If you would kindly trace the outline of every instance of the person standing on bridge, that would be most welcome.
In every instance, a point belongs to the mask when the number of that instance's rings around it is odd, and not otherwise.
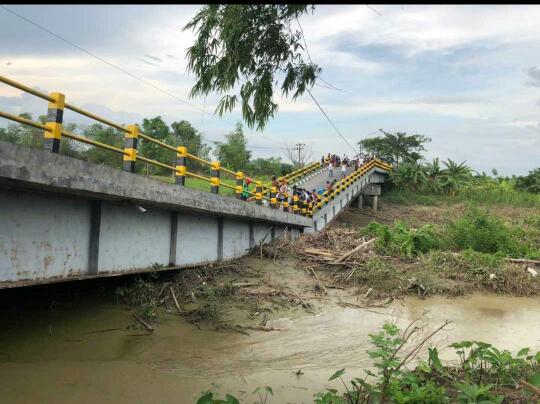
[[[249,189],[249,184],[251,183],[251,179],[248,178],[244,181],[243,186],[243,190],[241,199],[245,201],[247,201],[249,197],[250,194]]]
[[[281,184],[280,184],[277,196],[277,198],[280,204],[280,206],[283,206],[283,204],[285,201],[285,196],[287,192],[287,183],[285,179],[282,179]],[[285,211],[285,208],[282,209]]]
[[[328,165],[329,175],[328,173],[329,178],[332,177],[333,177],[333,165],[331,161],[330,161]]]
[[[344,178],[346,174],[346,171],[347,165],[345,161],[343,161],[341,168],[341,178]]]

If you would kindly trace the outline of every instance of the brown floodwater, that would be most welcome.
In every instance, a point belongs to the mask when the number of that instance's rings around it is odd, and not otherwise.
[[[134,321],[130,310],[109,299],[88,298],[57,307],[31,308],[0,313],[0,398],[5,403],[93,403],[97,402],[132,403],[193,403],[200,392],[217,384],[220,392],[229,392],[251,403],[252,391],[259,386],[271,386],[275,394],[271,402],[313,402],[313,392],[340,386],[335,382],[328,382],[328,377],[339,368],[346,368],[348,375],[364,376],[363,370],[371,365],[365,350],[369,348],[368,333],[377,331],[385,320],[392,319],[403,325],[428,310],[429,326],[433,328],[448,319],[452,321],[447,330],[438,334],[433,342],[442,352],[442,358],[455,360],[447,346],[449,342],[466,339],[482,340],[513,351],[525,346],[540,350],[540,299],[476,294],[468,297],[458,298],[433,297],[424,300],[409,298],[387,307],[369,311],[361,309],[332,309],[316,315],[304,315],[297,318],[273,320],[273,324],[286,330],[274,332],[249,331],[250,335],[228,332],[200,330],[171,313],[163,315],[153,334],[147,335],[145,331],[126,329]],[[303,374],[298,376],[293,372],[302,369]]]

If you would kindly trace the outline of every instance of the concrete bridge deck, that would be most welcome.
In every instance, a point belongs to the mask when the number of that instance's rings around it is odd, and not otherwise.
[[[102,165],[98,165],[41,150],[0,142],[0,288],[52,282],[194,266],[209,262],[233,259],[246,254],[260,243],[268,243],[286,234],[297,238],[301,233],[321,230],[362,191],[362,184],[382,182],[384,178],[375,169],[356,181],[310,218],[231,198],[165,183]],[[314,184],[325,183],[328,175],[325,169],[311,174],[307,180]]]

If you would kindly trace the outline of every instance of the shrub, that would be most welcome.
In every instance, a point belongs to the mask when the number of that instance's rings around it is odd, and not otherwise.
[[[512,237],[512,233],[508,227],[499,219],[491,216],[486,213],[475,208],[469,208],[465,214],[459,219],[451,223],[448,228],[448,235],[450,240],[456,248],[462,250],[471,249],[475,251],[487,253],[495,253],[500,252],[512,255],[518,249],[516,241]]]
[[[440,239],[436,234],[432,225],[425,225],[418,229],[414,228],[409,228],[403,221],[395,221],[393,228],[376,222],[372,222],[365,228],[365,233],[377,237],[376,247],[387,253],[395,255],[402,255],[411,258],[417,255],[440,247]]]

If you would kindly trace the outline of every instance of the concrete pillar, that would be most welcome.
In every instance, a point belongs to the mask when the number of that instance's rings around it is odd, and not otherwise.
[[[351,202],[351,207],[356,208],[357,208],[361,209],[363,206],[363,196],[364,195],[360,194]]]
[[[376,195],[372,196],[372,207],[374,211],[377,211],[378,207],[378,197],[379,196]]]

